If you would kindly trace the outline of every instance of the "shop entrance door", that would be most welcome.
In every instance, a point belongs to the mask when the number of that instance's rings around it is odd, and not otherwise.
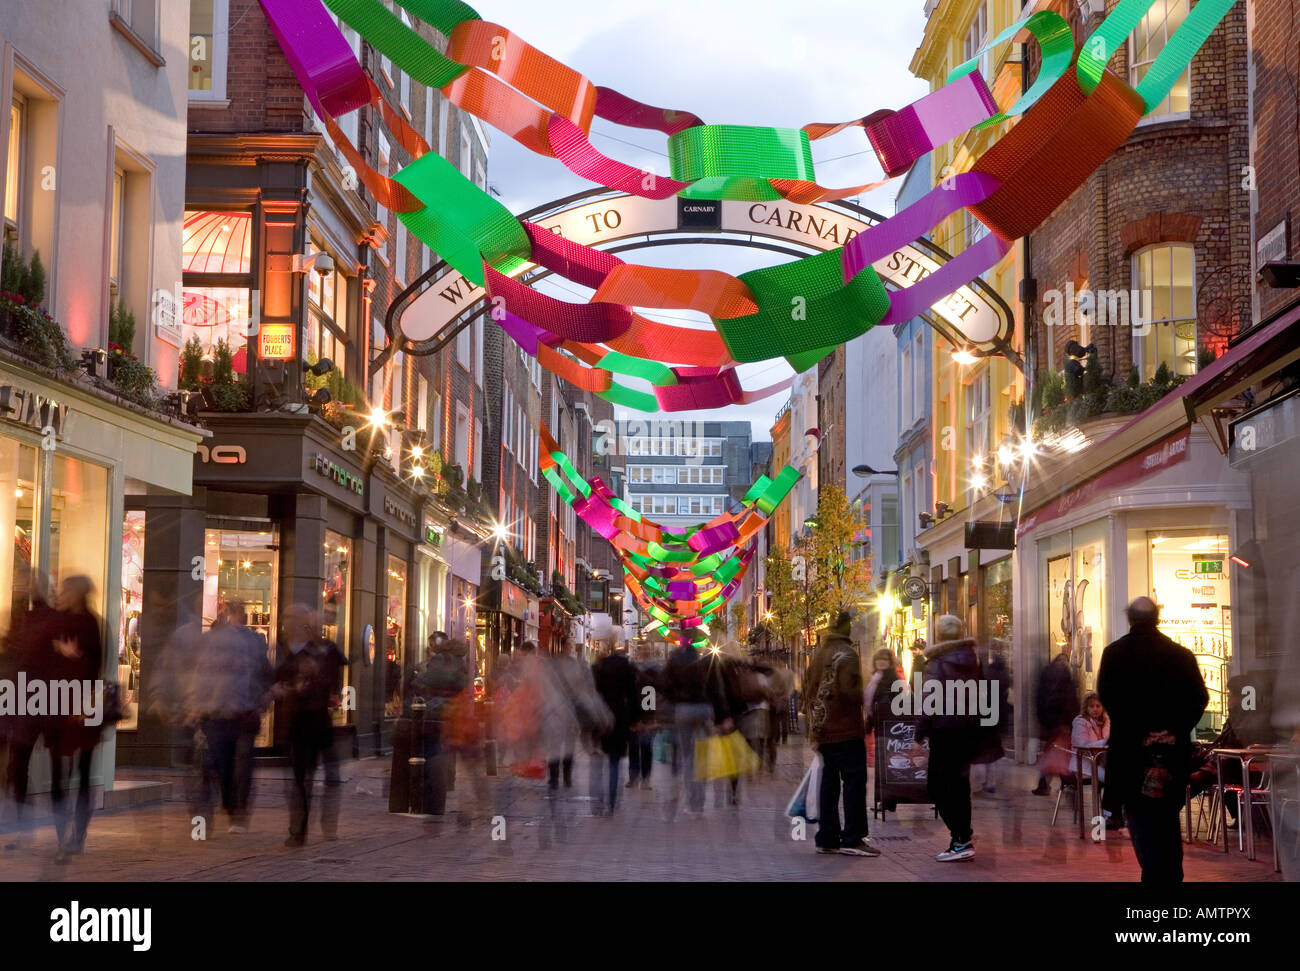
[[[205,552],[205,572],[202,621],[205,630],[209,629],[225,608],[234,601],[243,601],[248,626],[264,639],[269,661],[274,667],[277,625],[278,553],[278,529],[270,522],[250,528],[211,528],[206,531]],[[273,709],[264,715],[255,745],[260,748],[271,747],[274,738]]]

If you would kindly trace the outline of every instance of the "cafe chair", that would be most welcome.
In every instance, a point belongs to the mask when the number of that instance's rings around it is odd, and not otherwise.
[[[1051,824],[1055,826],[1062,798],[1069,789],[1073,800],[1075,812],[1078,812],[1078,800],[1082,799],[1082,794],[1076,785],[1077,777],[1073,772],[1059,776],[1061,784],[1054,807]],[[1070,757],[1072,766],[1080,756],[1076,750],[1069,748],[1064,748],[1065,753]],[[1091,785],[1093,781],[1090,775],[1082,775],[1082,782],[1084,786]]]
[[[1218,786],[1218,798],[1224,798],[1223,793],[1233,792],[1237,797],[1238,837],[1239,851],[1249,850],[1249,857],[1254,860],[1254,820],[1244,818],[1244,789],[1249,784],[1253,810],[1257,810],[1263,815],[1271,835],[1273,827],[1271,815],[1271,772],[1267,764],[1257,784],[1253,779],[1253,773],[1242,783],[1231,783]],[[1221,817],[1221,813],[1216,813],[1213,818],[1216,823]],[[1244,832],[1250,826],[1250,833]],[[1227,836],[1225,832],[1224,836],[1226,844]]]

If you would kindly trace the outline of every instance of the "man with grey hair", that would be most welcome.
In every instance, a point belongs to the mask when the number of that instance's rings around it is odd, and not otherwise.
[[[1178,816],[1183,802],[1191,761],[1191,735],[1208,703],[1208,694],[1194,654],[1157,630],[1159,607],[1148,597],[1139,597],[1126,608],[1131,630],[1105,648],[1097,674],[1097,692],[1111,719],[1106,780],[1116,802],[1122,804],[1144,882],[1182,882],[1182,842]]]

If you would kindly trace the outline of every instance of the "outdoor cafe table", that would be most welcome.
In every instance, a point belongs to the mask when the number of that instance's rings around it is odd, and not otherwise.
[[[1255,860],[1252,797],[1252,784],[1250,780],[1250,766],[1257,759],[1287,754],[1286,750],[1261,747],[1236,749],[1228,748],[1213,749],[1212,754],[1216,761],[1217,788],[1220,807],[1220,823],[1224,839],[1224,852],[1229,852],[1223,764],[1225,759],[1236,758],[1242,766],[1242,804],[1239,808],[1238,825],[1243,826],[1248,859]]]
[[[1083,764],[1085,759],[1089,761],[1092,783],[1093,820],[1101,815],[1101,792],[1102,784],[1098,774],[1107,750],[1107,743],[1101,742],[1094,744],[1076,746],[1075,769],[1076,791],[1078,795],[1076,801],[1079,820],[1079,835],[1081,839],[1086,838],[1086,828],[1083,804],[1083,789],[1084,779]]]

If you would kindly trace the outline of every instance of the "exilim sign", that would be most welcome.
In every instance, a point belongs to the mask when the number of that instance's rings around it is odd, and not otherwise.
[[[55,437],[61,439],[66,422],[68,407],[33,391],[9,385],[0,385],[0,419],[30,427],[43,434],[47,428],[52,429]]]
[[[314,457],[314,468],[316,472],[327,477],[358,495],[364,495],[364,484],[361,478],[333,462],[318,452]]]

